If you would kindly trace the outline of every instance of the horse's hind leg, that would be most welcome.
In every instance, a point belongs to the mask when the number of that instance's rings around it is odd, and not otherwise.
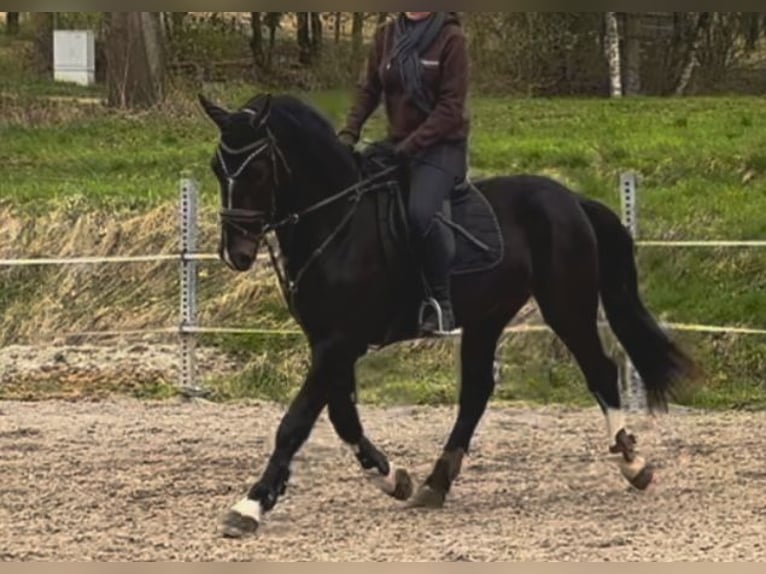
[[[458,415],[446,445],[425,483],[421,486],[410,504],[411,507],[441,508],[452,485],[460,472],[463,456],[468,453],[470,443],[479,422],[484,413],[495,386],[494,371],[495,352],[498,340],[508,321],[495,320],[489,324],[463,326],[461,346],[461,380]],[[508,319],[514,314],[507,315]]]
[[[652,473],[643,459],[636,454],[635,437],[629,434],[625,425],[625,419],[621,406],[618,381],[618,370],[613,360],[606,355],[598,331],[597,323],[598,293],[595,283],[573,273],[568,281],[548,282],[548,289],[542,289],[536,296],[543,317],[572,353],[585,377],[589,391],[593,394],[606,419],[610,453],[621,455],[620,467],[623,474],[634,487],[641,489],[647,488],[652,480]]]

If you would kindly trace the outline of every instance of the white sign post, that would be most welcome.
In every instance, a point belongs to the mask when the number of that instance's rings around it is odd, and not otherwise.
[[[94,32],[90,30],[54,30],[53,37],[54,81],[74,83],[85,86],[91,86],[95,84],[95,39]]]

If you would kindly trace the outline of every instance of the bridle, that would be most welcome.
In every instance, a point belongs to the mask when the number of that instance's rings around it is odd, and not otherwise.
[[[268,221],[273,221],[276,211],[275,190],[280,183],[279,178],[278,161],[283,166],[288,178],[291,176],[290,169],[271,129],[265,125],[270,115],[270,110],[265,113],[262,118],[258,118],[258,113],[245,107],[242,111],[258,119],[257,129],[266,126],[266,136],[254,142],[239,148],[233,148],[227,145],[221,137],[216,153],[220,166],[227,183],[227,192],[224,207],[220,209],[219,214],[221,222],[237,230],[247,236],[253,236],[243,225],[258,224],[263,230],[268,226]],[[272,169],[272,180],[271,190],[272,194],[270,211],[233,208],[233,194],[236,181],[251,164],[264,153],[268,153]],[[224,158],[224,152],[232,156],[240,156],[248,154],[236,170],[231,171]]]
[[[362,197],[371,191],[388,188],[395,184],[390,181],[379,182],[383,177],[400,169],[396,165],[385,168],[329,197],[298,211],[289,213],[277,221],[276,191],[282,182],[279,177],[279,164],[284,170],[288,180],[292,177],[291,169],[273,133],[266,124],[270,115],[270,109],[258,121],[258,128],[266,127],[266,136],[240,148],[231,148],[221,138],[216,154],[227,183],[226,205],[218,211],[221,223],[235,229],[258,244],[268,234],[290,226],[297,226],[305,217],[339,201],[346,199],[352,204],[337,226],[311,255],[291,281],[283,264],[277,256],[271,241],[266,241],[271,263],[276,273],[283,296],[288,307],[297,319],[298,315],[294,305],[294,300],[300,281],[312,264],[318,260],[351,220],[356,211]],[[270,211],[233,208],[233,192],[236,181],[250,164],[264,154],[268,154],[272,166]],[[224,158],[224,152],[232,156],[248,154],[236,170],[231,171]],[[261,231],[253,233],[246,226],[256,224]],[[242,109],[246,113],[259,117],[254,110]]]

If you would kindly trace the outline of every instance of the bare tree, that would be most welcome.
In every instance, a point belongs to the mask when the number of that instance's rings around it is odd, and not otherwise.
[[[6,35],[17,35],[19,31],[19,12],[6,12]]]
[[[262,17],[261,12],[251,12],[251,35],[250,46],[254,62],[257,67],[262,66],[264,59],[262,23]]]
[[[149,107],[160,102],[164,96],[166,73],[166,47],[161,20],[158,12],[116,12],[107,14],[107,37],[106,44],[108,101],[111,106],[123,108],[138,108]]]
[[[685,62],[675,89],[675,95],[680,96],[685,93],[690,83],[694,70],[698,64],[698,55],[700,47],[704,34],[708,29],[710,24],[711,16],[710,12],[701,12],[697,17],[697,22],[690,41]]]
[[[622,92],[621,71],[620,56],[618,20],[615,12],[605,12],[606,33],[605,44],[607,58],[609,66],[610,84],[610,93],[611,97],[622,97]]]
[[[310,25],[311,39],[312,57],[317,57],[321,53],[323,42],[323,25],[320,12],[310,12]]]
[[[641,13],[624,13],[624,56],[625,60],[624,83],[624,93],[629,96],[641,94],[641,37],[640,35]]]
[[[171,37],[182,29],[188,12],[163,12],[163,18],[167,36]]]
[[[266,66],[270,68],[272,64],[272,60],[276,41],[276,31],[279,27],[281,22],[282,14],[281,12],[267,12],[263,18],[265,24],[269,31],[269,37],[268,50],[266,58]]]
[[[365,16],[365,12],[353,12],[352,21],[352,54],[354,65],[354,72],[356,75],[364,61],[363,49],[363,32]]]
[[[299,47],[299,59],[300,63],[305,65],[310,63],[312,50],[309,23],[309,12],[297,12],[297,39]]]
[[[340,42],[341,37],[342,21],[342,12],[334,12],[334,42],[337,46]]]
[[[53,68],[53,36],[54,12],[30,12],[30,18],[31,26],[33,30],[35,48],[42,68],[46,71],[51,71]]]
[[[363,42],[363,32],[365,16],[365,12],[352,12],[352,47],[355,53],[362,48]]]
[[[745,29],[745,46],[748,51],[754,51],[764,31],[764,26],[766,26],[766,13],[751,12],[747,12],[742,15],[743,21],[743,26]]]

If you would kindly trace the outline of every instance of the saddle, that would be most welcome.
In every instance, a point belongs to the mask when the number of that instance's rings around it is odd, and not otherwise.
[[[489,202],[477,187],[467,178],[456,186],[437,215],[437,223],[445,226],[452,231],[452,252],[451,275],[458,276],[487,271],[495,267],[502,261],[504,254],[504,244],[501,229],[495,213]],[[406,208],[409,194],[405,166],[395,171],[385,183],[384,190],[375,194],[379,235],[387,261],[392,265],[410,255],[409,242],[410,233]],[[372,176],[395,164],[396,160],[391,152],[382,146],[368,146],[358,157],[364,177]]]

